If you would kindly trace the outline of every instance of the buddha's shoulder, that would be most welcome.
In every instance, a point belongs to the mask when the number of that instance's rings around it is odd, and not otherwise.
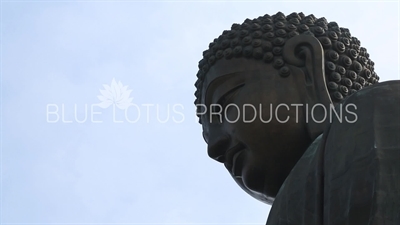
[[[389,101],[389,102],[394,100],[400,98],[400,80],[393,80],[391,81],[387,81],[380,83],[379,83],[366,87],[359,91],[353,94],[344,100],[344,103],[351,103],[355,101],[367,102],[371,102],[372,103],[378,100],[379,101]]]
[[[351,126],[355,129],[354,125],[359,126],[357,127],[364,126],[365,128],[369,127],[363,125],[374,123],[391,123],[391,121],[396,121],[397,129],[399,129],[400,117],[400,80],[396,80],[392,81],[387,81],[369,86],[347,97],[341,104],[335,107],[342,107],[349,110],[352,115],[346,115],[349,116],[355,115],[358,121],[362,122],[362,124],[358,123],[354,124],[353,123],[347,124],[347,126]],[[345,123],[340,125],[345,127],[347,127]],[[347,112],[345,109],[344,111],[345,115]],[[352,105],[352,108],[347,107]],[[334,120],[333,124],[335,124]]]
[[[344,146],[348,146],[349,140],[357,141],[358,140],[363,143],[370,142],[374,146],[373,140],[380,136],[390,133],[395,133],[400,135],[400,83],[399,79],[394,81],[389,81],[376,84],[367,87],[346,98],[343,102],[343,109],[344,118],[350,118],[349,120],[343,119],[342,120],[335,118],[329,127],[329,132],[331,137],[325,137],[332,143],[342,143],[340,144],[333,144],[337,149],[338,145]],[[348,105],[354,106],[348,110],[345,110]],[[394,139],[393,140],[388,142],[392,143]]]

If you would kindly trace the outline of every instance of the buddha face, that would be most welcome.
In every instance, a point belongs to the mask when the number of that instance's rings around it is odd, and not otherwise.
[[[210,157],[224,164],[230,174],[240,187],[253,197],[268,204],[272,203],[279,189],[293,167],[312,141],[308,135],[304,107],[297,108],[291,105],[303,103],[301,96],[304,88],[296,80],[295,70],[287,77],[281,77],[278,70],[271,65],[259,61],[248,59],[233,59],[229,60],[221,59],[210,69],[203,84],[202,101],[208,111],[201,116],[203,127],[203,136],[208,145],[208,153]]]

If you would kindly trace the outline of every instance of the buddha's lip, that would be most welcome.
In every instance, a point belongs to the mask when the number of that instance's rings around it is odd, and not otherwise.
[[[242,174],[241,173],[241,166],[242,166],[239,160],[238,159],[240,156],[244,151],[243,150],[245,149],[242,149],[242,150],[236,153],[233,158],[233,164],[231,173],[232,175],[233,176],[237,178],[241,178]]]
[[[234,167],[237,167],[237,162],[236,164],[237,159],[244,149],[244,147],[242,144],[238,144],[234,146],[226,151],[225,156],[225,166],[232,175],[233,176],[240,176],[240,174],[237,174],[238,170]]]

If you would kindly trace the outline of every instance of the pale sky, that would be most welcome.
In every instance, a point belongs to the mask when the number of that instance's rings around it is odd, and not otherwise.
[[[1,69],[1,141],[1,224],[57,223],[70,224],[92,223],[99,224],[190,224],[265,224],[270,207],[250,197],[236,185],[223,165],[209,158],[195,114],[194,98],[197,64],[209,43],[234,23],[241,23],[247,18],[251,19],[266,14],[302,12],[335,21],[342,27],[347,27],[368,51],[381,81],[399,79],[399,2],[377,2],[271,2],[168,2],[56,1],[1,1],[1,54],[2,58]],[[122,109],[111,106],[103,108],[97,105],[108,87],[115,90],[131,90],[129,96],[137,108]],[[121,84],[120,88],[112,84],[113,79]]]

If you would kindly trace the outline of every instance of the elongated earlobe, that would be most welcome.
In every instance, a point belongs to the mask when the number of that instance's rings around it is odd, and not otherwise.
[[[325,126],[324,125],[327,121],[320,123],[314,121],[320,121],[320,118],[324,118],[325,115],[332,103],[326,84],[325,77],[325,70],[324,66],[325,62],[323,49],[319,41],[315,37],[308,35],[298,35],[288,40],[283,49],[283,57],[286,63],[299,68],[303,70],[304,74],[304,80],[298,85],[305,85],[306,89],[306,103],[311,108],[317,104],[322,104],[324,107],[317,107],[312,111],[312,115],[310,115],[311,111],[308,112],[309,116],[316,119],[309,120],[308,126],[308,130],[311,138],[315,138],[322,133]],[[322,108],[325,107],[325,110]]]

